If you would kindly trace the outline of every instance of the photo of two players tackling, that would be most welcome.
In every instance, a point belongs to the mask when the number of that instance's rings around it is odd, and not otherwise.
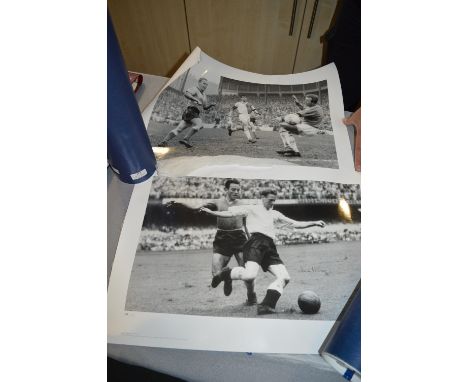
[[[336,319],[360,275],[360,185],[313,181],[291,181],[221,178],[181,177],[176,178],[156,177],[153,183],[129,285],[126,310],[165,313],[234,317],[265,317],[291,319]],[[322,302],[322,307],[311,315],[305,314],[298,299],[303,292],[313,292]]]

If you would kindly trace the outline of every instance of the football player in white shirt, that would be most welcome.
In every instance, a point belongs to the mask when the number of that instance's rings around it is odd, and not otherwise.
[[[280,258],[275,245],[275,223],[283,223],[299,229],[315,226],[322,227],[326,224],[322,221],[297,221],[289,218],[273,208],[277,195],[276,191],[271,189],[261,191],[261,204],[257,205],[231,206],[227,211],[212,211],[207,208],[200,208],[204,212],[218,217],[241,216],[246,216],[246,229],[251,236],[244,246],[243,253],[245,262],[244,267],[224,268],[212,278],[212,287],[217,287],[222,281],[227,282],[234,280],[252,281],[256,278],[261,267],[264,272],[270,272],[276,279],[268,286],[266,295],[262,302],[256,307],[259,315],[275,313],[276,304],[282,293],[284,288],[290,282],[290,276],[283,262]]]
[[[167,135],[157,146],[162,147],[167,147],[168,142],[187,128],[190,127],[190,129],[184,138],[178,142],[189,148],[194,146],[189,142],[192,136],[203,128],[203,123],[200,117],[200,107],[204,110],[209,110],[216,104],[208,104],[207,96],[206,96],[205,91],[208,86],[208,80],[202,76],[198,81],[198,85],[188,89],[184,93],[185,98],[191,101],[189,106],[183,111],[182,119],[176,128],[170,131]]]
[[[247,96],[242,96],[240,101],[236,103],[232,108],[232,110],[237,110],[238,114],[239,112],[238,118],[242,125],[242,128],[250,144],[251,143],[255,143],[257,138],[254,131],[255,127],[251,121],[251,116],[256,110],[251,104],[247,102]],[[228,129],[229,135],[234,131],[239,129],[232,128],[232,127]]]

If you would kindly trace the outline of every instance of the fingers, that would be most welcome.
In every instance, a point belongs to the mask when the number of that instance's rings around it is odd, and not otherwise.
[[[361,108],[360,108],[355,112],[348,118],[343,118],[343,123],[347,125],[352,125],[355,127],[354,132],[354,138],[355,143],[354,152],[354,158],[355,170],[359,172],[361,171]]]
[[[356,128],[356,124],[357,122],[355,118],[353,118],[353,115],[347,118],[343,118],[342,121],[345,125],[350,126],[355,126]]]
[[[349,117],[342,120],[344,124],[348,125],[352,125],[359,129],[361,128],[361,110],[360,108]]]
[[[354,158],[355,170],[359,172],[361,172],[361,131],[360,126],[358,126],[360,127],[355,129],[355,143]]]

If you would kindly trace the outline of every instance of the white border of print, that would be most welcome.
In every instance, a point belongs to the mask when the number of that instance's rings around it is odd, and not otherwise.
[[[335,169],[307,166],[287,165],[261,165],[261,159],[257,159],[259,166],[246,166],[238,165],[236,169],[232,165],[232,157],[226,156],[225,162],[222,156],[216,156],[216,166],[206,165],[206,157],[190,156],[191,170],[178,172],[176,176],[204,176],[225,178],[234,176],[242,167],[248,174],[243,178],[265,178],[265,170],[269,173],[267,177],[271,179],[292,180],[299,180],[310,179],[336,181],[343,174],[355,173],[354,176],[359,178],[359,174],[354,171],[353,157],[346,126],[342,122],[344,115],[344,109],[339,76],[334,64],[330,64],[311,71],[288,75],[263,75],[249,72],[234,68],[221,63],[208,56],[197,47],[165,85],[143,113],[143,119],[147,127],[158,97],[166,87],[172,83],[181,75],[189,69],[197,65],[195,75],[203,75],[211,81],[217,81],[221,75],[242,81],[265,84],[282,84],[291,85],[317,82],[326,80],[328,85],[328,93],[330,109],[330,116],[334,134],[335,144],[339,168]],[[169,170],[165,171],[165,166],[181,158],[175,158],[167,160],[160,160],[158,165],[160,174],[166,176],[175,176]],[[200,162],[199,168],[196,162]],[[269,159],[265,159],[266,164]]]
[[[317,354],[319,349],[335,321],[291,320],[212,317],[140,312],[125,311],[125,305],[130,276],[153,178],[135,185],[124,222],[113,265],[108,290],[108,343],[197,350],[302,354]]]

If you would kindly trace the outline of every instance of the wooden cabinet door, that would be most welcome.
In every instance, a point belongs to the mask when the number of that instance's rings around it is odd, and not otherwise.
[[[301,32],[294,69],[294,73],[304,72],[321,66],[322,60],[323,44],[321,38],[329,28],[337,5],[337,0],[308,0],[304,14],[304,19]]]
[[[197,46],[212,57],[228,65],[245,70],[265,74],[292,74],[306,0],[185,0],[190,45],[193,50]]]
[[[108,0],[108,7],[128,70],[133,71],[163,76],[171,76],[190,53],[184,5],[184,0]]]

